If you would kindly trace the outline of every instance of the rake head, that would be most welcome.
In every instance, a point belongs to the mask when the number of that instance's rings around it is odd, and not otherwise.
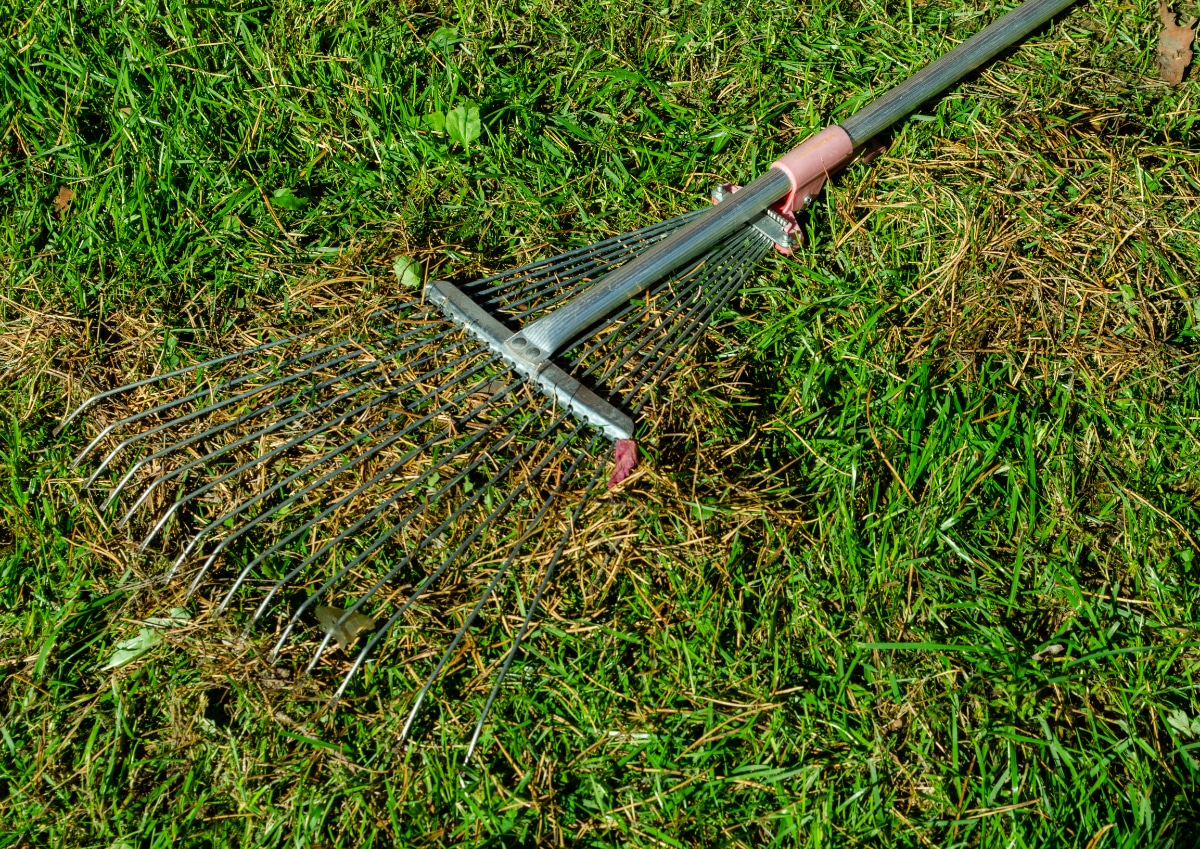
[[[95,395],[73,412],[63,424],[121,394],[141,410],[103,426],[73,462],[92,467],[83,489],[95,491],[103,509],[171,558],[166,573],[215,592],[218,611],[250,605],[248,629],[277,607],[282,624],[272,659],[316,616],[325,629],[305,671],[315,668],[332,641],[347,647],[359,631],[371,631],[345,670],[335,702],[380,649],[402,652],[414,635],[456,619],[446,649],[420,680],[402,735],[407,735],[426,695],[453,659],[483,609],[499,604],[516,565],[532,562],[541,574],[481,711],[467,758],[592,492],[602,483],[614,438],[623,436],[672,368],[772,246],[767,236],[744,226],[683,269],[662,279],[599,328],[573,338],[548,365],[589,398],[602,399],[618,429],[575,415],[569,398],[550,392],[470,331],[417,298],[374,314],[360,331],[329,340],[321,330],[277,340]],[[697,217],[693,213],[460,287],[495,326],[514,329],[549,313]],[[303,598],[287,609],[298,588]]]

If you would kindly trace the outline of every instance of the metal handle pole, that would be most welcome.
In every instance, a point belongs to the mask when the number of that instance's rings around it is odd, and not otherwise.
[[[847,132],[856,146],[861,144],[918,108],[924,103],[994,57],[1006,48],[1029,34],[1075,2],[1075,0],[1027,0],[1018,7],[872,102],[841,123],[841,127]]]

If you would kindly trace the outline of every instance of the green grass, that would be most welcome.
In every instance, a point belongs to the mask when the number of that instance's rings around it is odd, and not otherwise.
[[[175,364],[239,328],[303,326],[334,305],[395,293],[394,260],[415,257],[428,275],[469,277],[695,208],[715,182],[748,180],[806,133],[849,112],[992,20],[998,9],[954,0],[918,3],[443,3],[0,3],[0,368],[0,846],[757,845],[1192,847],[1200,834],[1197,570],[1200,534],[1200,378],[1195,374],[1200,222],[1195,76],[1173,89],[1155,79],[1156,10],[1152,4],[1084,4],[896,129],[887,154],[842,174],[809,216],[807,245],[790,260],[772,257],[679,378],[682,406],[647,425],[651,471],[626,493],[596,502],[591,518],[614,542],[578,552],[496,706],[476,764],[460,766],[465,736],[487,688],[460,671],[434,699],[409,747],[395,744],[412,689],[402,669],[380,669],[367,692],[326,721],[315,717],[337,678],[277,676],[260,656],[272,635],[241,644],[235,622],[197,618],[129,667],[101,672],[115,645],[181,601],[181,588],[145,581],[163,566],[114,540],[68,466],[84,430],[50,435],[62,414],[94,387]],[[466,146],[431,128],[427,115],[477,104],[483,133]]]

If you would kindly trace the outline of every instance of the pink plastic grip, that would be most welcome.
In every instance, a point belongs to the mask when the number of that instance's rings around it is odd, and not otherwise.
[[[788,176],[792,190],[782,202],[782,208],[789,212],[801,209],[819,192],[827,178],[841,169],[855,158],[854,146],[849,135],[840,126],[835,125],[826,128],[809,138],[772,164],[772,168],[780,170]]]

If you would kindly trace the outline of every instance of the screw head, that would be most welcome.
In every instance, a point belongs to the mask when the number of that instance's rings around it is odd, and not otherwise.
[[[811,195],[805,195],[803,198],[803,205],[806,206],[810,205],[813,199]]]

